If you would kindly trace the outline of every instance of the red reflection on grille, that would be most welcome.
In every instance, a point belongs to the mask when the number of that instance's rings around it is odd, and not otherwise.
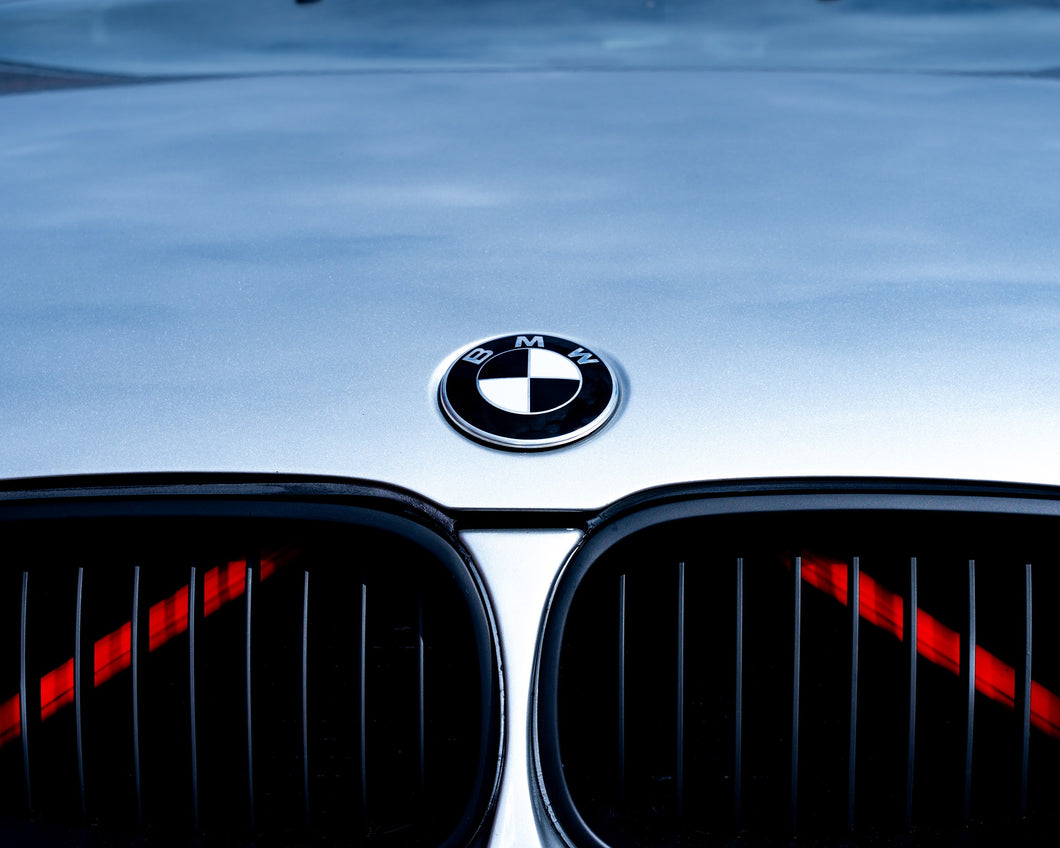
[[[859,571],[859,616],[903,641],[904,597],[885,588],[863,571]],[[916,612],[917,630],[917,652],[929,661],[957,675],[960,669],[960,634],[918,607]],[[1015,692],[1015,670],[979,645],[975,646],[975,689],[987,697],[1013,709]],[[802,577],[805,582],[830,595],[844,605],[848,604],[847,581],[848,567],[846,563],[812,554],[804,554],[802,558]],[[1036,682],[1031,683],[1031,724],[1051,736],[1060,737],[1060,698]]]
[[[204,576],[204,616],[210,616],[228,602],[242,595],[245,589],[246,562],[242,560],[230,562],[223,566],[209,570]],[[268,576],[263,567],[260,574],[263,581]],[[273,573],[270,568],[269,574]]]
[[[185,632],[188,626],[188,600],[189,586],[182,586],[176,593],[152,606],[149,610],[148,620],[149,630],[149,652],[152,652],[176,636]]]
[[[0,705],[0,749],[7,743],[19,737],[21,724],[20,719],[20,701],[17,694]]]
[[[188,585],[184,585],[173,594],[151,606],[148,612],[149,652],[153,652],[188,629]],[[236,560],[208,570],[203,576],[203,594],[204,616],[209,616],[245,592],[246,560]],[[95,641],[93,652],[94,686],[99,686],[131,665],[131,622],[126,622],[119,628]],[[41,720],[45,720],[74,701],[74,667],[72,658],[41,677],[40,685]],[[0,748],[21,735],[19,696],[15,696],[0,704]],[[289,546],[261,558],[259,580],[264,581],[274,574],[298,553]]]
[[[40,681],[41,713],[42,720],[48,718],[64,706],[73,702],[74,682],[74,664],[72,658],[57,668],[43,676]]]
[[[127,622],[116,630],[96,641],[94,645],[94,685],[98,687],[102,683],[121,671],[129,667],[131,660],[131,623]]]

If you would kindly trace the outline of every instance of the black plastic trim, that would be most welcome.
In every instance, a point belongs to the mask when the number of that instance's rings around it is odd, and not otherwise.
[[[697,482],[664,486],[643,490],[614,502],[596,513],[587,525],[589,530],[649,507],[676,506],[689,501],[723,498],[744,498],[763,495],[771,497],[806,495],[817,497],[833,496],[840,499],[814,508],[819,509],[873,508],[862,503],[855,506],[845,505],[843,496],[851,495],[912,496],[917,498],[929,495],[960,497],[1060,500],[1060,486],[983,481],[913,478],[879,478],[809,477],[805,478],[758,478]],[[919,507],[912,503],[887,508],[937,509],[935,505]],[[761,511],[755,508],[711,510],[717,512]],[[771,506],[769,512],[791,508],[781,504]],[[968,509],[965,502],[961,508]]]
[[[920,478],[846,477],[756,478],[695,481],[643,489],[596,508],[571,509],[463,508],[441,505],[404,488],[370,480],[322,475],[283,475],[252,473],[129,473],[0,479],[0,505],[17,501],[85,503],[89,501],[123,499],[133,501],[156,499],[171,502],[190,499],[211,500],[240,499],[340,505],[369,504],[372,508],[399,514],[436,528],[451,539],[462,530],[501,529],[575,529],[587,532],[632,512],[647,508],[707,499],[789,495],[946,495],[960,497],[1001,497],[1011,499],[1060,499],[1060,486],[1006,482]],[[135,511],[127,514],[161,514]],[[822,508],[844,508],[841,504]]]
[[[82,505],[72,515],[114,514],[112,505],[117,502],[125,503],[124,516],[150,515],[232,515],[223,505],[235,499],[248,504],[258,502],[265,504],[282,502],[289,508],[296,504],[310,505],[309,512],[285,513],[290,517],[321,517],[311,505],[342,507],[362,505],[377,511],[403,516],[419,524],[432,528],[450,540],[454,540],[454,520],[437,505],[404,489],[373,482],[345,478],[303,475],[223,474],[174,473],[170,474],[123,474],[11,479],[0,481],[0,507],[26,500],[35,503]],[[84,505],[98,502],[104,505],[102,513],[87,511]],[[238,514],[259,516],[276,514],[266,510]],[[206,503],[216,504],[215,508],[203,508]],[[183,502],[192,505],[182,509],[179,505]]]

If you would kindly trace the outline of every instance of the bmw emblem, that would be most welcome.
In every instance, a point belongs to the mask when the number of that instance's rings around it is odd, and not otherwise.
[[[490,446],[529,450],[553,448],[577,441],[596,431],[609,419],[618,404],[618,383],[612,370],[597,354],[569,340],[555,336],[528,334],[497,337],[462,351],[443,377],[439,390],[441,408],[454,426],[465,434]]]

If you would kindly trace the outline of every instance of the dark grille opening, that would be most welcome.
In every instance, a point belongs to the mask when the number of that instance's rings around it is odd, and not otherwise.
[[[145,836],[165,844],[315,843],[319,841],[389,846],[466,845],[481,822],[494,784],[499,740],[495,650],[481,593],[461,558],[440,538],[407,520],[360,511],[350,523],[272,518],[110,518],[9,521],[1,526],[5,541],[0,586],[0,839],[57,843],[140,844]]]
[[[950,844],[954,839],[1055,844],[1060,786],[1060,633],[1052,607],[1060,585],[1057,517],[913,512],[806,512],[688,518],[638,530],[610,545],[591,564],[592,544],[570,567],[549,616],[541,664],[539,741],[546,789],[560,825],[574,841],[598,839],[611,846],[711,845],[737,838],[751,844],[852,841],[861,844]],[[969,644],[976,645],[974,698],[969,698]],[[915,608],[918,652],[909,652]],[[1032,685],[1023,670],[1029,651]]]

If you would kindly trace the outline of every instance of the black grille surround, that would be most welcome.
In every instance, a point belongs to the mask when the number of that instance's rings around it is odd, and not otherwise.
[[[344,481],[171,478],[160,481],[127,478],[45,481],[0,492],[0,606],[0,843],[106,845],[362,844],[392,848],[456,848],[470,844],[483,826],[498,786],[502,704],[496,631],[484,589],[447,516],[408,493]]]
[[[1051,608],[1060,586],[1060,489],[909,481],[741,481],[647,492],[618,504],[590,522],[588,534],[555,583],[543,627],[534,686],[533,744],[544,805],[561,837],[573,846],[748,845],[851,845],[1055,844],[1060,830],[1060,630]]]

